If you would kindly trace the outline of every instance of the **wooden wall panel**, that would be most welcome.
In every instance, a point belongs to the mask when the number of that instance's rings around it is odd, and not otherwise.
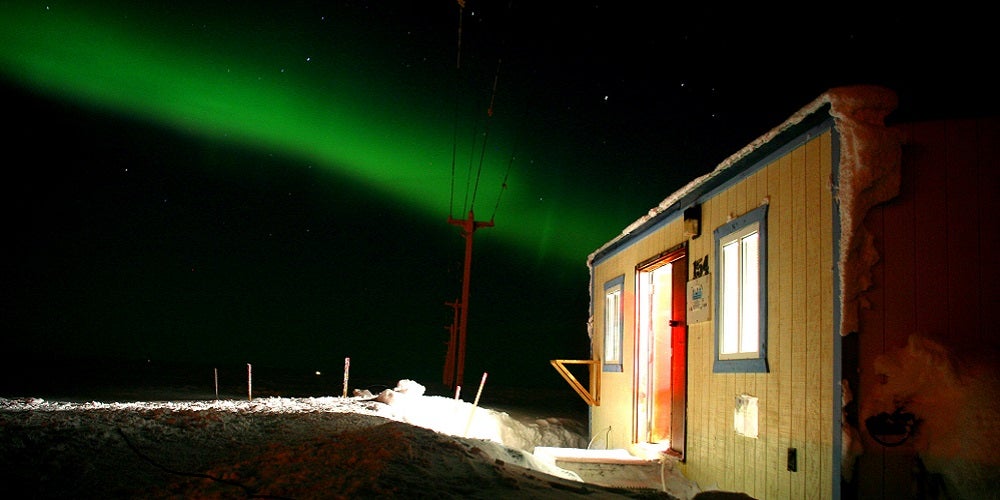
[[[781,301],[772,299],[780,296],[784,287],[781,270],[786,254],[784,245],[780,244],[783,227],[787,225],[789,210],[785,199],[780,197],[782,185],[787,182],[783,166],[787,165],[787,160],[780,159],[768,168],[769,202],[768,224],[769,230],[769,244],[768,315],[769,325],[780,330],[786,322],[784,318],[786,307]],[[768,399],[763,417],[762,435],[770,445],[766,446],[766,459],[769,469],[765,483],[764,497],[776,498],[784,491],[782,477],[779,471],[784,455],[776,441],[780,435],[783,404],[779,362],[782,342],[780,336],[776,336],[768,338],[768,360],[770,368],[766,381]]]
[[[873,441],[863,439],[865,452],[858,458],[852,484],[845,484],[845,498],[884,498],[882,490],[886,456],[883,449],[872,448]],[[880,381],[870,368],[870,364],[861,363],[849,349],[845,349],[844,366],[844,378],[857,381],[851,388],[857,401],[864,397],[866,388],[874,387]],[[866,330],[875,324],[883,328],[886,320],[884,293],[873,293],[866,295],[870,306],[859,313],[859,322]],[[860,353],[881,353],[885,351],[884,337],[853,332],[845,345],[849,346],[851,342],[856,342],[858,346],[856,350],[858,358],[864,357]],[[865,225],[874,232],[884,225],[884,211],[882,207],[876,207],[866,216]],[[885,268],[891,263],[881,258],[872,270],[873,285],[878,289],[884,281]],[[884,255],[884,250],[880,246],[880,242],[876,240],[876,248],[880,255]],[[863,417],[857,424],[859,431],[863,428]],[[856,378],[847,373],[848,369],[856,372]],[[863,438],[867,438],[867,434],[862,433]]]
[[[860,385],[855,394],[861,402],[881,382],[872,369],[875,357],[904,345],[911,334],[926,335],[946,344],[954,352],[970,345],[981,346],[984,342],[996,345],[995,331],[987,323],[988,314],[998,306],[997,280],[1000,270],[995,254],[1000,230],[997,220],[1000,166],[996,150],[1000,138],[999,119],[957,120],[909,124],[900,127],[907,137],[903,158],[900,195],[870,212],[864,223],[873,231],[880,259],[874,270],[872,290],[867,294],[872,306],[862,316],[858,355]],[[857,498],[893,498],[909,495],[914,486],[910,476],[915,452],[909,445],[886,449],[862,433],[866,451],[859,461]]]
[[[920,147],[920,151],[914,151],[925,164],[938,166],[934,168],[921,168],[917,163],[908,168],[914,176],[914,199],[920,201],[914,205],[915,215],[914,223],[920,232],[917,242],[927,242],[915,246],[915,296],[917,303],[915,327],[925,334],[942,335],[947,331],[946,305],[941,294],[948,272],[946,235],[947,219],[947,183],[946,152],[942,147]],[[933,143],[942,130],[914,129],[911,137],[915,145]],[[906,336],[913,332],[893,332],[888,348],[896,348],[905,344]],[[890,223],[886,229],[892,229]]]
[[[621,373],[609,372],[601,372],[601,405],[591,412],[589,439],[596,439],[594,444],[598,447],[623,447],[625,441],[631,434],[628,417],[632,403],[631,394],[632,375],[627,370]],[[594,269],[592,288],[593,312],[594,320],[592,345],[595,356],[603,357],[604,323],[604,284],[622,274],[621,269],[629,257],[626,253],[611,256],[606,262]],[[629,367],[632,341],[627,333],[632,326],[634,319],[627,313],[635,308],[634,277],[625,272],[622,297],[625,313],[624,322],[623,354],[624,366]],[[610,425],[611,432],[606,431]]]
[[[778,466],[777,481],[777,490],[768,492],[774,498],[780,498],[782,494],[791,499],[791,478],[784,468],[787,447],[791,445],[790,438],[792,430],[793,390],[790,378],[792,371],[792,337],[781,333],[791,331],[793,324],[792,310],[793,284],[792,261],[793,257],[794,204],[791,194],[794,188],[792,179],[793,169],[791,158],[786,155],[777,162],[781,171],[779,190],[772,199],[772,203],[778,204],[782,211],[782,223],[772,228],[769,223],[769,252],[772,248],[779,250],[779,255],[774,258],[769,257],[769,279],[778,280],[778,295],[769,297],[769,301],[777,302],[779,306],[777,324],[771,323],[777,329],[770,331],[768,340],[777,344],[769,354],[769,364],[772,368],[772,376],[779,388],[779,409],[777,425],[777,433],[769,438],[770,445],[774,450],[775,462]],[[777,236],[777,241],[771,242],[771,235]],[[770,272],[771,266],[775,267],[774,272]]]
[[[729,455],[730,466],[727,470],[731,473],[726,484],[740,485],[741,490],[746,488],[747,478],[747,469],[749,465],[745,459],[745,451],[748,439],[743,437],[733,435],[731,439],[727,440],[728,445],[731,449]],[[747,212],[747,198],[746,193],[749,179],[745,179],[727,191],[729,199],[727,205],[729,211],[736,215],[741,215]],[[723,393],[723,399],[727,396],[734,401],[737,395],[746,392],[744,388],[746,380],[746,374],[738,373],[726,376],[726,387]],[[724,404],[719,413],[726,417],[726,426],[730,435],[734,434],[732,430],[734,425],[732,409],[726,410]],[[734,407],[734,403],[729,404],[730,408]]]
[[[706,234],[730,218],[756,208],[765,198],[769,198],[769,277],[768,282],[769,350],[770,374],[710,374],[706,385],[703,374],[691,374],[690,398],[705,401],[709,417],[690,421],[690,435],[709,435],[708,439],[690,438],[699,443],[713,443],[711,450],[697,452],[708,461],[690,461],[685,470],[690,477],[705,484],[748,493],[756,498],[780,498],[797,497],[827,498],[831,494],[832,434],[832,328],[832,201],[829,190],[831,141],[829,133],[717,194],[703,205],[704,226]],[[732,427],[733,398],[744,393],[756,396],[760,404],[759,439],[737,436]],[[704,366],[709,370],[714,352],[714,331],[707,324],[699,336],[692,336],[691,350],[704,359]],[[786,471],[787,448],[796,447],[799,454],[799,472]],[[694,249],[692,256],[700,259],[701,253]],[[715,265],[714,247],[710,257]]]
[[[977,287],[979,308],[984,314],[979,337],[981,341],[996,344],[1000,339],[995,338],[995,329],[990,329],[989,325],[990,313],[996,311],[1000,304],[1000,267],[996,264],[998,259],[996,255],[1000,245],[1000,178],[1000,119],[980,121],[976,132],[978,157],[976,162],[978,197],[981,205],[977,208],[982,226],[979,232],[980,237],[978,251],[979,263],[993,263],[993,265],[981,265],[978,273],[980,277]]]
[[[997,189],[997,158],[991,150],[999,139],[994,120],[933,122],[907,126],[908,145],[904,147],[903,179],[899,197],[873,212],[885,221],[868,220],[880,249],[880,266],[885,274],[884,281],[874,294],[891,290],[892,298],[880,313],[885,319],[884,339],[888,350],[903,345],[911,333],[968,341],[992,341],[992,332],[987,332],[986,314],[995,304],[996,293],[984,293],[997,282],[983,277],[997,276],[996,266],[990,265],[997,241]]]
[[[865,400],[870,390],[880,384],[880,379],[872,369],[872,358],[903,344],[909,334],[916,331],[918,319],[915,306],[917,291],[917,252],[919,243],[916,205],[911,201],[915,198],[920,177],[910,162],[904,161],[899,195],[889,203],[875,207],[868,215],[864,224],[874,234],[879,260],[872,270],[873,285],[866,298],[870,305],[861,311],[862,333],[854,334],[858,347],[858,360],[845,359],[845,370],[856,369],[858,384],[852,388],[857,401]],[[858,458],[856,478],[857,485],[846,489],[851,490],[856,488],[857,498],[891,498],[909,496],[908,487],[901,489],[886,488],[884,478],[899,475],[908,476],[911,462],[896,450],[888,450],[871,440],[866,431],[861,433],[865,453]],[[887,231],[893,232],[897,236],[886,239]],[[863,415],[857,425],[863,431]],[[932,291],[924,290],[923,295],[933,295]],[[893,284],[887,288],[887,276]],[[890,288],[892,297],[886,297]]]
[[[752,461],[754,474],[752,483],[747,483],[745,492],[756,498],[763,496],[766,491],[766,482],[768,470],[767,451],[766,441],[759,439],[750,441],[753,451]],[[765,436],[765,419],[770,407],[768,393],[767,374],[752,374],[747,389],[752,394],[758,397],[760,421],[758,422],[760,435]],[[755,186],[754,190],[748,192],[750,203],[762,203],[768,196],[768,173],[766,169],[753,174],[751,185]]]
[[[825,364],[820,357],[821,347],[829,333],[820,331],[823,307],[821,302],[822,276],[821,271],[820,248],[829,245],[823,235],[830,232],[830,226],[820,227],[821,211],[830,207],[823,207],[823,191],[829,188],[822,180],[820,153],[822,145],[817,141],[812,141],[803,148],[805,155],[805,213],[807,222],[804,227],[805,243],[805,283],[804,306],[806,318],[804,325],[805,346],[804,389],[804,404],[802,411],[805,434],[804,449],[800,454],[800,475],[805,481],[805,491],[821,491],[828,476],[823,476],[823,450],[825,445],[822,437],[830,428],[823,417],[830,411],[830,406],[821,400],[820,368]]]
[[[821,305],[819,331],[821,335],[819,340],[820,350],[818,361],[821,374],[817,377],[820,384],[820,404],[827,404],[832,410],[821,413],[824,418],[818,434],[824,445],[821,455],[823,460],[821,476],[831,482],[839,482],[839,478],[834,475],[835,468],[834,461],[839,461],[839,455],[834,446],[834,433],[839,432],[834,424],[835,420],[834,411],[840,412],[842,404],[842,393],[839,379],[834,377],[834,365],[838,361],[835,357],[835,346],[840,344],[839,328],[835,328],[835,314],[834,301],[839,299],[834,295],[835,271],[834,249],[835,241],[832,231],[835,207],[831,190],[827,187],[823,192],[819,205],[819,227],[828,229],[826,245],[820,245],[820,260],[818,269],[821,279]],[[833,148],[832,137],[828,134],[819,138],[820,184],[828,186],[832,179],[833,165]],[[822,453],[830,447],[835,453]],[[825,491],[822,484],[819,491]]]
[[[805,166],[802,149],[796,149],[791,153],[792,169],[791,192],[786,194],[792,201],[791,278],[791,296],[778,298],[791,302],[791,324],[789,330],[780,332],[791,339],[791,372],[785,375],[785,380],[791,387],[790,417],[792,430],[789,434],[789,446],[798,449],[800,459],[799,468],[803,465],[804,452],[802,435],[793,431],[805,429],[805,384],[806,362],[805,351],[807,344],[805,297],[805,288],[809,271],[806,267],[806,227],[808,223],[805,211]],[[790,474],[791,498],[806,498],[804,487],[804,473],[798,472]]]
[[[702,203],[702,236],[688,241],[690,262],[707,257],[713,274],[717,263],[712,232],[731,217],[743,215],[768,199],[768,357],[770,373],[758,374],[712,373],[715,346],[713,322],[689,325],[688,408],[687,460],[679,468],[703,487],[745,492],[756,498],[829,498],[832,493],[832,427],[833,299],[832,200],[829,181],[832,162],[831,132],[827,132],[718,192]],[[628,292],[634,292],[634,264],[683,241],[682,221],[678,220],[622,250],[602,264],[594,284],[599,291],[606,280],[625,273]],[[733,424],[734,398],[743,393],[759,398],[759,433],[757,439],[736,435]],[[787,448],[798,449],[798,472],[787,471]],[[595,310],[595,339],[600,339],[601,315]],[[627,311],[627,334],[634,331],[634,313]],[[627,339],[626,353],[630,360],[634,344]],[[630,366],[620,379],[633,377]],[[608,386],[602,383],[606,401]]]
[[[724,438],[728,433],[726,427],[726,414],[720,410],[718,400],[725,392],[726,376],[713,375],[710,370],[706,385],[698,388],[691,387],[696,393],[688,392],[691,397],[705,397],[710,405],[707,412],[708,418],[707,426],[704,430],[710,438],[711,445],[707,453],[707,460],[700,464],[691,464],[700,467],[707,466],[707,477],[715,478],[721,484],[728,484],[726,474],[731,465],[726,445],[728,441]],[[726,196],[718,196],[705,204],[709,207],[708,214],[712,217],[703,221],[709,231],[713,231],[717,225],[716,221],[728,218],[728,205]],[[708,343],[701,348],[712,359],[714,358],[714,326]],[[712,262],[717,263],[713,239],[713,246],[710,252]]]
[[[978,289],[979,273],[975,271],[976,264],[982,256],[978,255],[981,222],[978,207],[981,202],[976,184],[978,180],[976,152],[977,135],[975,122],[948,122],[943,131],[946,168],[941,169],[947,173],[945,190],[948,216],[944,233],[948,261],[946,322],[948,338],[964,337],[970,332],[980,332],[982,323],[981,311],[971,292]]]

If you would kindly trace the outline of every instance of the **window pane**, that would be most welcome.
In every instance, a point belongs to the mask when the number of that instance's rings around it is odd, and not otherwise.
[[[763,204],[743,215],[730,219],[724,224],[715,229],[717,288],[715,306],[717,314],[714,323],[716,339],[715,347],[716,355],[713,365],[713,373],[765,373],[769,371],[763,347],[767,344],[767,240],[767,220],[768,204]]]
[[[727,354],[738,352],[739,340],[739,304],[740,300],[739,271],[739,244],[737,240],[722,246],[722,260],[721,264],[722,272],[721,280],[722,284],[722,309],[721,313],[722,329],[720,353]]]
[[[758,233],[755,232],[742,238],[743,261],[742,272],[742,299],[741,304],[742,318],[740,348],[740,352],[757,352],[759,344],[758,340],[759,324],[758,312],[759,300],[759,255],[758,248],[759,242]]]
[[[621,337],[621,308],[620,299],[621,293],[619,288],[606,294],[605,307],[605,331],[604,354],[605,362],[619,362],[621,359],[621,347],[620,343]]]

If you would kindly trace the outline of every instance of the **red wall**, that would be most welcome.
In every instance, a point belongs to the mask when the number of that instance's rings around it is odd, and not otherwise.
[[[861,332],[844,340],[844,377],[854,379],[855,399],[863,399],[885,381],[872,372],[876,356],[904,347],[911,333],[926,336],[956,352],[998,347],[1000,332],[995,318],[1000,314],[1000,258],[996,255],[1000,247],[1000,161],[997,150],[1000,143],[1000,118],[973,120],[928,122],[898,126],[908,137],[903,147],[902,182],[900,196],[871,211],[864,222],[874,235],[880,260],[873,270],[873,288],[867,296],[872,306],[861,313]],[[906,446],[887,448],[873,442],[861,425],[865,452],[859,462],[858,482],[845,490],[863,498],[911,497],[913,493],[912,467],[916,449]]]

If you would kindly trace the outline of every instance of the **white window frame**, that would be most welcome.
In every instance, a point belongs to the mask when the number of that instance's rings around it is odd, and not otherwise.
[[[766,351],[767,337],[767,205],[765,204],[724,224],[714,231],[716,258],[715,287],[717,291],[715,307],[715,357],[713,372],[734,372],[739,373],[768,372]]]
[[[624,274],[604,284],[604,331],[602,351],[603,372],[623,372],[624,311]]]

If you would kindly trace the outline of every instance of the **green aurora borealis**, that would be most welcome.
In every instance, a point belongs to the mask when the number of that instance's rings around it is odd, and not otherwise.
[[[479,164],[482,135],[473,143],[470,131],[484,128],[485,106],[462,115],[460,124],[452,111],[455,86],[448,45],[425,48],[441,66],[406,70],[378,38],[391,36],[350,26],[349,20],[325,19],[317,12],[311,20],[283,18],[270,11],[250,15],[186,7],[194,12],[129,4],[85,7],[55,3],[26,5],[4,4],[0,40],[0,59],[5,77],[53,96],[214,140],[222,140],[313,164],[386,196],[392,203],[444,221],[452,198],[452,146],[457,144],[454,215],[464,219],[463,201],[469,173],[482,172],[474,209],[479,220],[492,216],[497,197],[501,197],[495,236],[523,253],[579,263],[630,216],[590,208],[601,192],[589,184],[548,174],[562,170],[546,163],[561,160],[522,148],[516,151],[515,117],[497,118],[492,124],[484,164]],[[562,151],[568,146],[551,143],[543,146]],[[534,148],[540,144],[521,139],[521,144]],[[453,33],[442,33],[437,38],[446,42]],[[573,234],[571,241],[559,237],[559,233]],[[516,102],[509,107],[521,110],[525,105]],[[509,189],[500,193],[506,175]]]
[[[318,366],[353,354],[359,371],[371,357],[433,377],[440,370],[451,311],[443,304],[459,295],[462,240],[446,217],[464,218],[473,199],[477,221],[495,216],[496,226],[477,233],[470,318],[469,375],[483,367],[560,384],[547,359],[586,354],[586,256],[647,208],[648,202],[619,188],[615,164],[588,171],[595,145],[579,146],[580,130],[568,113],[534,120],[528,81],[508,60],[494,96],[490,92],[497,62],[468,43],[461,73],[455,70],[453,5],[439,6],[413,27],[352,8],[256,4],[234,13],[221,3],[161,5],[122,3],[4,2],[0,8],[0,79],[46,103],[44,111],[20,110],[33,124],[7,146],[25,150],[39,180],[14,190],[4,206],[23,247],[8,258],[8,286],[16,287],[7,309],[11,328],[20,332],[11,348],[45,358],[48,354],[168,358],[205,362],[252,360],[269,363]],[[54,111],[71,115],[64,131],[39,114]],[[262,201],[287,188],[296,206]],[[530,352],[522,354],[514,338],[531,338]],[[496,113],[486,116],[492,98]]]

